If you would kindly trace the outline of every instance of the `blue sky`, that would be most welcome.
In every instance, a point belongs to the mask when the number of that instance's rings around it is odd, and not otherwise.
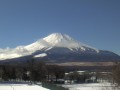
[[[26,45],[31,43],[35,41],[52,33],[53,33],[57,32],[65,34],[64,33],[69,35],[75,39],[81,42],[89,45],[99,49],[103,49],[112,51],[120,55],[120,4],[120,0],[0,0],[0,47],[3,48],[9,47],[13,48],[19,45]]]

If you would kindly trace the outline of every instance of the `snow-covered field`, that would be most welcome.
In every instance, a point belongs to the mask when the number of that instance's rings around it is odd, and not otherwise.
[[[47,89],[41,86],[35,85],[21,84],[0,84],[0,90],[50,90],[48,89]]]
[[[87,84],[76,84],[66,85],[62,85],[62,87],[69,88],[69,90],[120,90],[120,87],[119,89],[114,87],[114,85],[112,85],[109,83],[91,83]],[[38,85],[34,85],[22,84],[0,84],[0,90],[51,90],[49,89],[48,89]]]
[[[114,87],[114,85],[112,85],[109,83],[92,83],[88,84],[78,84],[66,85],[62,85],[63,87],[68,88],[70,89],[68,90],[120,90],[120,89]]]

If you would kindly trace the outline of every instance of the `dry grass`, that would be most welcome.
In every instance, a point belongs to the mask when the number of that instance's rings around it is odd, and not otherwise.
[[[52,64],[49,63],[48,65],[53,65],[66,66],[112,66],[116,64],[113,62],[66,62],[64,63],[50,63]]]

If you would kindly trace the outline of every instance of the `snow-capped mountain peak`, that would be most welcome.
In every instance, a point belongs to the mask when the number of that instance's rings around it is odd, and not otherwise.
[[[78,42],[77,42],[69,36],[65,34],[58,33],[54,33],[52,34],[51,34],[48,36],[42,39],[44,40],[44,41],[48,43],[52,46],[61,47],[78,47]]]
[[[25,46],[19,46],[15,48],[11,49],[0,49],[0,59],[6,59],[15,58],[19,57],[33,54],[34,52],[42,50],[47,51],[52,49],[53,48],[57,48],[55,47],[62,48],[66,48],[70,50],[70,51],[74,51],[75,49],[75,51],[86,52],[90,51],[94,52],[93,51],[97,53],[99,52],[99,50],[95,48],[89,46],[77,41],[78,40],[75,40],[69,36],[65,34],[58,33],[54,33],[49,35],[48,36],[33,43],[29,45]]]
[[[72,38],[68,35],[59,33],[54,33],[47,36],[48,37],[43,38],[43,40],[53,47],[65,47],[71,49],[69,50],[76,49],[81,49],[81,51],[86,51],[84,50],[92,49],[98,53],[99,51],[99,50],[90,46],[84,44]]]
[[[48,42],[52,42],[51,41],[55,43],[55,41],[58,42],[62,42],[60,41],[64,40],[68,41],[73,40],[71,37],[65,34],[57,33],[55,33],[51,34],[48,36],[42,39]]]

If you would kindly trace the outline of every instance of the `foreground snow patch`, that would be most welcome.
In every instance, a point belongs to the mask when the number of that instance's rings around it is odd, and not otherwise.
[[[0,84],[0,90],[50,90],[48,89],[47,89],[41,86],[36,85],[32,85],[22,84]]]
[[[68,90],[120,90],[120,89],[114,87],[114,85],[112,85],[109,83],[94,83],[90,84],[80,84],[66,85],[62,85],[63,87],[68,88],[70,89]]]

